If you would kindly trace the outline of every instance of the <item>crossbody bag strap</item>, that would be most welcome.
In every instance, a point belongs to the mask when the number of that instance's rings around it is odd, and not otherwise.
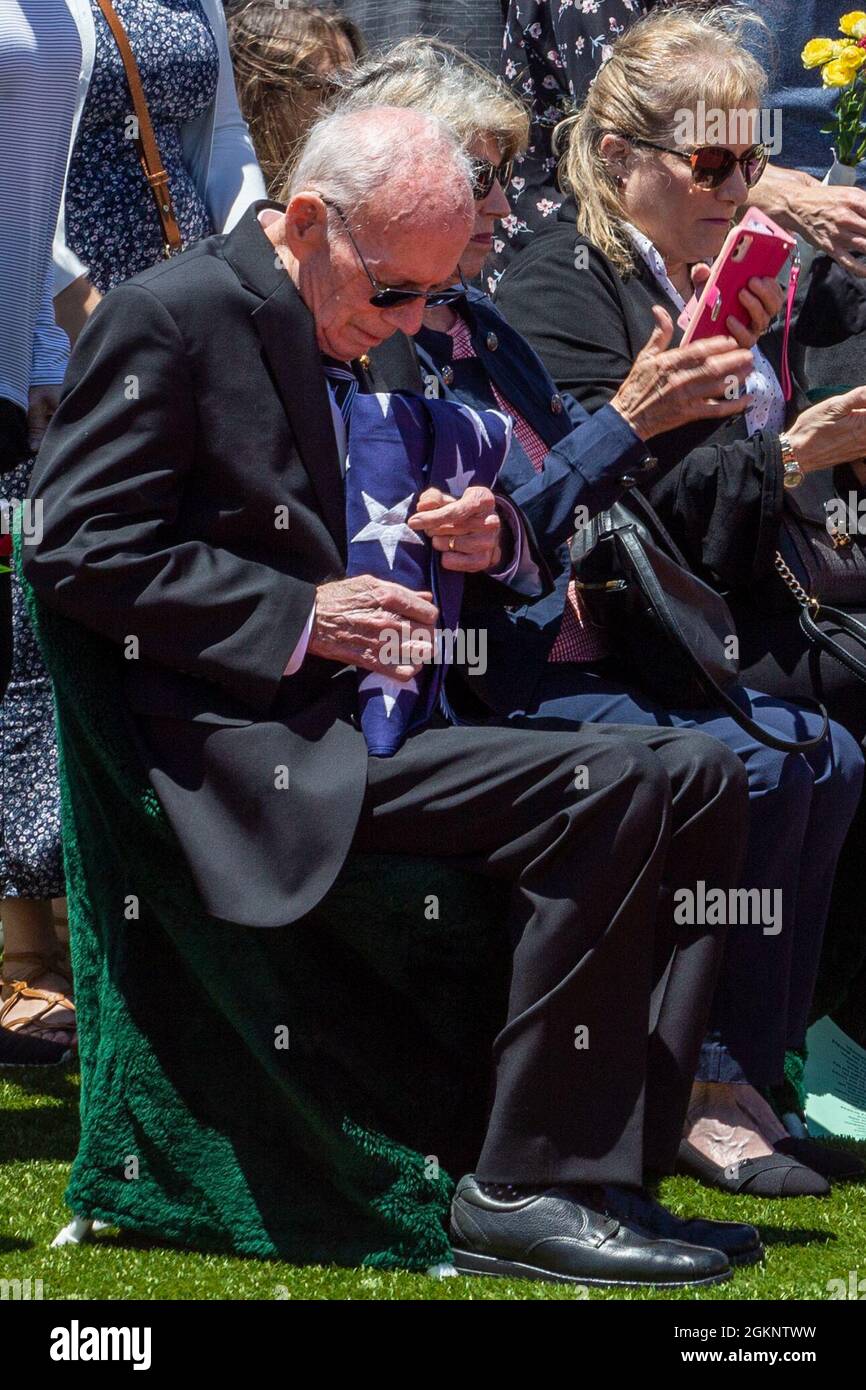
[[[168,177],[156,140],[138,67],[123,25],[110,0],[96,0],[111,30],[122,59],[138,125],[138,142],[141,165],[155,201],[163,232],[165,257],[182,249],[182,238],[173,207]]]
[[[818,616],[827,618],[834,626],[858,642],[866,655],[866,627],[851,616],[836,608],[822,605],[815,614],[809,608],[801,608],[800,617],[800,626],[805,634],[812,642],[866,683],[866,662],[845,648],[832,636],[820,627],[817,620]]]
[[[819,625],[819,618],[825,617],[859,644],[866,655],[866,626],[849,614],[834,607],[821,604],[818,599],[808,594],[786,563],[781,553],[777,551],[774,560],[776,570],[800,606],[800,627],[809,640],[866,683],[866,662],[847,650]]]
[[[829,729],[829,717],[823,705],[810,699],[800,699],[797,708],[803,707],[805,712],[818,713],[822,720],[822,728],[818,734],[803,740],[790,740],[773,733],[743,711],[707,670],[680,633],[679,627],[668,610],[667,597],[647,557],[642,540],[634,527],[624,527],[616,534],[629,557],[634,570],[638,575],[642,590],[650,602],[669,639],[686,657],[702,687],[717,705],[734,719],[736,723],[754,738],[768,746],[786,753],[806,752],[816,748],[824,741]]]

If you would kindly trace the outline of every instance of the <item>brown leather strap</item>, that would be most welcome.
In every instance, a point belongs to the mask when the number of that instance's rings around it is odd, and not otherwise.
[[[113,7],[112,0],[97,0],[117,44],[124,66],[139,130],[138,146],[143,171],[154,197],[163,232],[166,256],[182,249],[182,239],[173,208],[168,175],[164,167],[155,137],[137,64],[124,28]]]

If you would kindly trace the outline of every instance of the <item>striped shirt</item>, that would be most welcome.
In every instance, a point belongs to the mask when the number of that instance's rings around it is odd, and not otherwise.
[[[62,382],[70,349],[66,336],[54,323],[52,292],[52,245],[66,169],[82,54],[77,26],[65,0],[2,0],[0,7],[0,275],[4,291],[0,300],[0,395],[27,410],[30,386]]]

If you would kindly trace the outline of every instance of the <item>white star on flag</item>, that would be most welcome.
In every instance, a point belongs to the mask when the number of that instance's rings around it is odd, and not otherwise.
[[[455,475],[446,479],[451,495],[456,498],[462,497],[471,480],[475,475],[476,470],[464,470],[462,458],[459,445],[456,446],[457,466]]]
[[[359,691],[374,690],[380,690],[384,703],[386,716],[389,720],[401,691],[410,691],[417,694],[418,690],[417,682],[414,677],[404,682],[375,673],[371,673],[359,683]]]
[[[351,540],[351,544],[357,541],[379,540],[390,567],[393,571],[396,552],[401,543],[424,545],[423,537],[404,524],[415,497],[414,493],[390,507],[386,507],[362,490],[362,496],[370,520]]]

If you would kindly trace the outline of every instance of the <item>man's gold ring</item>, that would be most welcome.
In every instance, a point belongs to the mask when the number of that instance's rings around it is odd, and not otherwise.
[[[455,537],[453,536],[449,538],[448,547],[449,552],[453,552],[455,548]]]

